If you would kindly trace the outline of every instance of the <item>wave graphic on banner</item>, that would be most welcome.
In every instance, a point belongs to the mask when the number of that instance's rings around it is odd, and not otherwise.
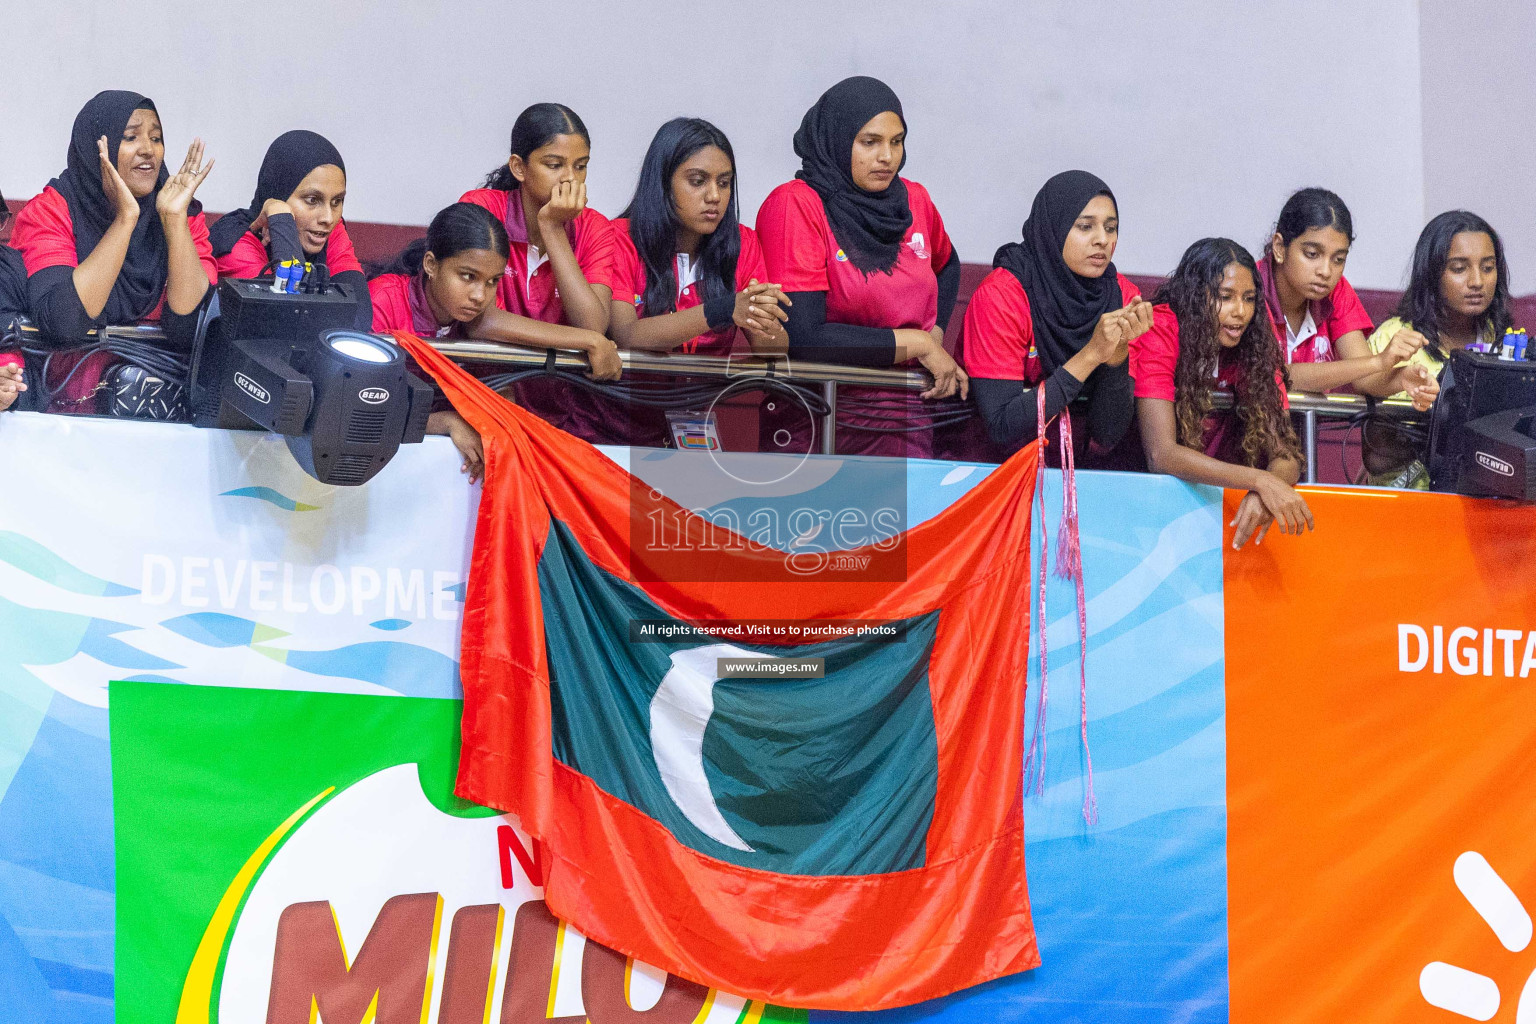
[[[968,1024],[985,1019],[1024,1022],[1121,1020],[1221,1024],[1227,1021],[1224,639],[1220,507],[1213,491],[1116,474],[1083,474],[1079,479],[1089,629],[1088,716],[1101,823],[1091,830],[1084,825],[1076,608],[1070,585],[1052,578],[1049,604],[1050,700],[1046,792],[1026,799],[1026,862],[1042,967],[914,1008],[853,1015],[811,1011],[812,1024],[848,1017],[837,1024]],[[1048,551],[1054,552],[1060,477],[1047,477]]]
[[[115,883],[105,696],[95,696],[109,677],[387,695],[459,697],[455,642],[474,505],[446,438],[401,451],[387,473],[363,488],[323,490],[304,481],[279,441],[223,431],[158,431],[173,476],[147,484],[128,453],[142,443],[142,425],[7,415],[6,440],[37,451],[0,499],[0,515],[17,530],[0,536],[0,741],[0,1002],[8,1019],[111,1024]],[[1103,1020],[1110,1004],[1148,1024],[1226,1020],[1225,809],[1207,798],[1223,789],[1220,495],[1164,479],[1088,473],[1080,477],[1090,628],[1090,725],[1104,826],[1089,833],[1081,826],[1075,613],[1070,588],[1053,581],[1047,637],[1052,648],[1049,790],[1027,803],[1029,876],[1045,968],[913,1010],[912,1020]],[[183,602],[187,560],[200,557],[275,560],[306,569],[334,562],[353,584],[353,566],[425,570],[425,604],[441,597],[441,612],[409,619],[377,602],[327,615],[259,611],[251,606],[251,568],[235,605],[218,601],[218,580],[210,569],[203,606]],[[906,523],[926,521],[986,477],[991,466],[913,461],[906,466]],[[804,503],[835,506],[853,474],[848,458],[793,482]],[[657,486],[674,453],[605,450]],[[177,581],[140,594],[140,561],[152,553],[176,560]],[[141,493],[147,485],[166,490],[151,516],[115,497]],[[1061,481],[1049,473],[1046,515],[1054,528]],[[259,488],[309,499],[290,510],[267,495],[236,492]],[[90,486],[114,514],[67,500]],[[231,561],[226,584],[240,590]],[[439,583],[434,570],[461,572]]]
[[[87,573],[32,539],[15,532],[0,533],[0,594],[28,597],[30,604],[0,596],[0,966],[0,1000],[15,1019],[110,1024],[113,1018],[114,871],[107,717],[107,682],[112,679],[183,683],[216,678],[232,684],[230,652],[243,647],[254,657],[283,665],[289,685],[310,689],[337,689],[416,696],[455,697],[459,692],[457,661],[429,648],[392,639],[313,649],[273,646],[298,640],[286,631],[242,616],[206,611],[160,618],[164,611],[134,600],[141,591]],[[394,630],[411,625],[406,620],[392,620]],[[337,684],[352,679],[366,686]]]
[[[236,488],[221,493],[220,497],[247,497],[262,500],[286,511],[295,512],[318,511],[321,506],[299,502],[270,487],[262,486]]]

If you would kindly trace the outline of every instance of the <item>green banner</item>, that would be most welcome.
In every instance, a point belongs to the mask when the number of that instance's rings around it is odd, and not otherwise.
[[[741,1024],[804,1020],[806,1015],[709,990],[590,943],[543,908],[539,851],[512,818],[453,797],[461,704],[451,700],[114,682],[109,697],[117,866],[116,1007],[118,1024],[538,1024],[550,1020],[571,1024]]]

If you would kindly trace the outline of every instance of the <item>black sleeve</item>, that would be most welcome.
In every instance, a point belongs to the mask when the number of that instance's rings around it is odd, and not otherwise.
[[[8,332],[15,317],[26,315],[28,310],[27,277],[23,258],[19,252],[9,246],[0,244],[0,333]]]
[[[202,302],[193,311],[185,315],[175,313],[166,306],[162,307],[160,325],[166,341],[166,347],[184,354],[192,350],[197,324],[203,308]],[[213,289],[211,287],[203,302],[208,301]]]
[[[73,344],[83,340],[87,332],[99,325],[87,315],[72,279],[73,268],[61,265],[42,268],[28,278],[27,285],[29,315],[34,325],[49,341],[60,344]]]
[[[364,274],[360,271],[346,271],[333,276],[333,281],[348,286],[356,297],[357,311],[354,320],[355,329],[367,332],[373,331],[373,314],[370,294]]]
[[[268,246],[269,257],[277,263],[295,259],[306,261],[307,257],[302,248],[295,219],[291,213],[284,213],[269,217],[267,222]]]
[[[960,284],[961,264],[957,252],[952,251],[951,259],[938,271],[937,325],[946,331],[956,303]]]
[[[1106,450],[1112,448],[1123,439],[1131,424],[1134,413],[1134,381],[1129,372],[1129,360],[1117,366],[1101,365],[1092,372],[1082,388],[1088,397],[1090,438]]]
[[[789,353],[792,357],[821,362],[878,367],[891,367],[895,362],[895,337],[892,329],[830,323],[826,322],[826,293],[822,291],[787,292],[793,304],[788,310],[786,329],[789,339]]]
[[[977,405],[986,423],[989,436],[995,444],[1020,446],[1034,439],[1037,433],[1037,388],[1026,388],[1018,381],[972,378],[971,385]],[[1047,420],[1061,413],[1080,392],[1084,384],[1063,368],[1058,368],[1041,386],[1045,388],[1045,415]]]

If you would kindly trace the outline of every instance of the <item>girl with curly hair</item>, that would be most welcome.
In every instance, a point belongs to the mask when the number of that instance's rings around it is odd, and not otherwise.
[[[1302,472],[1303,456],[1289,416],[1284,362],[1268,316],[1258,315],[1262,301],[1258,269],[1252,256],[1239,244],[1226,238],[1206,238],[1188,247],[1172,276],[1154,295],[1153,327],[1129,346],[1138,420],[1149,468],[1190,482],[1247,490],[1234,519],[1234,548],[1241,548],[1251,536],[1259,543],[1277,521],[1283,533],[1299,534],[1314,527],[1312,512],[1294,486]],[[1213,413],[1213,398],[1218,388],[1232,393],[1232,411]]]

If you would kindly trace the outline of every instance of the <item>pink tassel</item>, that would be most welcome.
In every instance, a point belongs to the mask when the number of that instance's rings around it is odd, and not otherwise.
[[[1062,415],[1059,423],[1063,480],[1063,506],[1056,551],[1056,576],[1075,583],[1080,654],[1080,726],[1086,764],[1086,780],[1083,817],[1090,826],[1098,822],[1098,814],[1088,733],[1086,681],[1087,631],[1085,583],[1082,564],[1074,452],[1070,415]],[[1047,552],[1049,541],[1045,520],[1044,485],[1045,458],[1042,453],[1037,465],[1036,490],[1041,531],[1041,556],[1037,593],[1040,684],[1036,721],[1024,767],[1025,790],[1030,789],[1032,770],[1036,795],[1044,791],[1046,748],[1046,713],[1048,701],[1048,644],[1046,634]],[[1037,389],[1037,435],[1045,444],[1044,386]],[[1040,758],[1038,764],[1034,761],[1037,745]]]
[[[1066,580],[1082,580],[1082,568],[1078,522],[1078,506],[1075,482],[1075,456],[1070,415],[1061,415],[1060,420],[1061,459],[1064,489],[1062,515],[1058,530],[1055,573],[1058,578]]]
[[[1063,478],[1063,509],[1058,531],[1055,572],[1059,578],[1072,580],[1075,585],[1079,633],[1080,663],[1081,734],[1086,762],[1086,787],[1083,811],[1084,820],[1090,825],[1097,823],[1097,806],[1093,786],[1093,771],[1087,731],[1086,692],[1087,625],[1085,587],[1081,551],[1077,493],[1075,481],[1075,458],[1070,415],[1065,413],[1060,418],[1061,457]]]
[[[1036,795],[1042,794],[1044,789],[1046,749],[1045,723],[1048,700],[1048,647],[1046,633],[1047,558],[1048,534],[1045,523],[1044,483],[1046,462],[1044,451],[1046,444],[1044,406],[1046,389],[1041,385],[1037,389],[1037,426],[1041,449],[1038,457],[1035,490],[1037,501],[1037,515],[1041,531],[1041,557],[1039,565],[1037,593],[1037,641],[1040,665],[1036,720],[1024,766],[1024,787],[1026,794],[1031,787],[1032,770]],[[1034,762],[1038,745],[1039,762]]]

